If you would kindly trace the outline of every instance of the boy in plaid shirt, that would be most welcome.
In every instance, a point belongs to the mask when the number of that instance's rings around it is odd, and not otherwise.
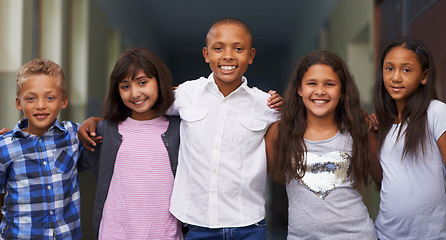
[[[83,148],[77,137],[78,124],[69,121],[59,122],[57,118],[59,111],[67,107],[68,101],[65,89],[65,78],[61,67],[55,63],[49,60],[34,59],[21,67],[17,75],[17,91],[16,106],[19,111],[23,111],[25,118],[19,122],[14,129],[0,136],[0,188],[1,194],[0,199],[5,201],[2,208],[3,219],[1,223],[1,239],[81,239],[80,218],[80,199],[77,164]]]

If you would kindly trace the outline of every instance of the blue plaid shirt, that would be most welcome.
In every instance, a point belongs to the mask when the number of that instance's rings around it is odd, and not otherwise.
[[[7,239],[28,239],[32,238],[47,239],[81,239],[80,218],[80,197],[77,164],[83,148],[77,136],[79,125],[69,121],[60,123],[56,120],[54,124],[40,137],[22,131],[28,126],[28,121],[24,119],[18,123],[14,129],[0,136],[0,190],[4,195],[4,205],[2,211],[4,218],[1,224],[1,237]]]

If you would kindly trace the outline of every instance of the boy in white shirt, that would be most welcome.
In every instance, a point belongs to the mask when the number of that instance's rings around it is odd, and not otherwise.
[[[213,71],[209,77],[183,83],[177,89],[175,95],[176,99],[171,109],[171,113],[178,112],[182,120],[180,130],[181,139],[178,170],[171,199],[171,212],[180,220],[191,225],[186,239],[206,238],[215,239],[226,231],[225,235],[234,233],[234,239],[266,239],[265,210],[265,191],[267,171],[264,138],[269,125],[278,119],[279,113],[269,108],[266,103],[269,95],[256,88],[247,87],[247,80],[243,75],[255,57],[255,50],[252,46],[252,36],[247,26],[238,19],[222,19],[214,24],[207,34],[206,45],[203,49],[203,56]]]
[[[255,50],[252,46],[252,35],[246,24],[235,18],[225,18],[214,23],[207,34],[203,55],[212,71],[208,78],[203,77],[199,79],[183,83],[175,91],[175,101],[167,114],[179,114],[182,120],[180,128],[180,137],[179,162],[171,200],[170,212],[181,221],[189,225],[189,231],[185,239],[219,239],[224,236],[233,239],[266,239],[265,208],[265,194],[267,170],[264,136],[269,126],[279,118],[279,112],[267,107],[270,95],[256,88],[247,87],[247,80],[243,75],[255,57]],[[80,137],[84,139],[84,145],[94,144],[87,136],[90,129],[96,128],[90,119],[80,130]]]

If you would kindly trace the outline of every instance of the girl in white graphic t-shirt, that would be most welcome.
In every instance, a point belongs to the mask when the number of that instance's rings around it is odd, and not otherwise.
[[[416,39],[409,37],[404,37],[392,43],[384,50],[380,61],[375,88],[375,109],[378,122],[378,151],[383,173],[380,196],[381,200],[379,213],[375,223],[378,239],[446,239],[446,171],[445,167],[446,155],[446,105],[436,99],[435,88],[435,72],[433,60],[426,46]]]

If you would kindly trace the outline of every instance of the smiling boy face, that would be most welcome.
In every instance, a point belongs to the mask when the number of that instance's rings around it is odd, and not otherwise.
[[[67,97],[62,91],[58,84],[59,80],[57,76],[43,75],[34,75],[36,76],[31,76],[26,80],[22,82],[20,92],[16,100],[16,107],[18,110],[23,112],[28,121],[28,125],[24,131],[38,136],[42,136],[54,122],[58,115],[59,110],[67,108],[68,101]]]
[[[214,74],[214,79],[221,92],[226,96],[240,86],[242,77],[246,71],[249,64],[252,64],[255,54],[255,50],[252,46],[252,37],[250,33],[242,27],[235,24],[221,24],[212,27],[207,36],[207,46],[203,48],[203,55],[207,63],[209,63],[210,67]]]

